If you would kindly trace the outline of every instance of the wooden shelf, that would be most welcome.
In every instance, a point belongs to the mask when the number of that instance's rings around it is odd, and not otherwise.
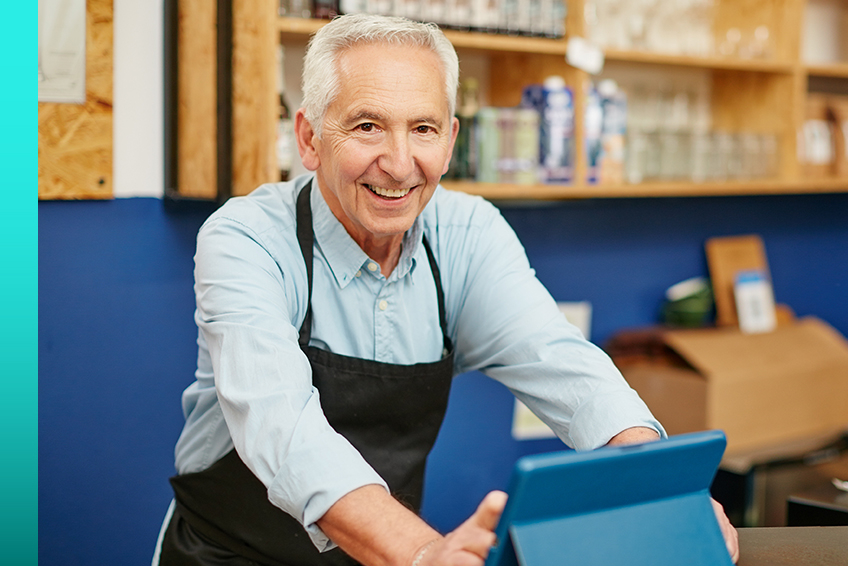
[[[486,183],[477,183],[469,181],[445,181],[441,184],[447,189],[481,196],[489,200],[562,200],[596,198],[690,197],[709,196],[808,194],[838,193],[848,191],[848,177],[811,180],[803,180],[785,181],[773,179],[695,183],[684,181],[652,182],[635,184],[599,185],[547,185],[543,184],[525,185]]]
[[[324,20],[304,18],[279,17],[277,23],[277,27],[281,33],[293,36],[307,37],[328,23],[328,20]]]
[[[726,57],[701,57],[674,55],[645,51],[605,50],[605,58],[610,61],[631,62],[661,65],[777,73],[791,73],[795,69],[791,62],[755,59],[742,59]],[[444,33],[456,48],[495,52],[530,53],[565,56],[567,49],[566,39],[556,39],[448,30]],[[326,24],[326,20],[298,18],[279,18],[278,23],[279,32],[289,39],[306,38]]]
[[[806,71],[808,76],[843,78],[848,78],[848,63],[832,63],[828,64],[806,64]]]
[[[551,54],[564,56],[566,51],[565,40],[534,37],[512,36],[477,32],[450,30],[445,30],[445,35],[456,48],[489,51],[517,52]],[[327,20],[282,17],[278,19],[278,29],[285,39],[307,38],[328,22]]]
[[[474,49],[488,51],[495,51],[521,53],[533,53],[566,56],[566,41],[562,39],[556,39],[537,37],[528,37],[472,32],[445,30],[445,35],[457,49]]]
[[[706,57],[675,55],[644,51],[633,51],[611,50],[607,49],[605,53],[605,60],[610,61],[652,64],[674,66],[756,72],[781,73],[789,74],[795,70],[794,64],[790,62],[762,59],[745,59],[729,57]]]

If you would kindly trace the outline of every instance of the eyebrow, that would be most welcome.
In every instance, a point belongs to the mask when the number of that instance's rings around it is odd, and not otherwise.
[[[365,109],[363,109],[348,117],[346,121],[349,123],[354,123],[363,120],[380,121],[384,120],[384,116],[378,113]]]
[[[351,115],[345,120],[349,124],[357,123],[362,120],[373,121],[385,121],[386,119],[384,115],[367,109],[362,109]],[[418,123],[429,124],[438,127],[442,127],[443,121],[431,116],[420,116],[409,121],[414,124]]]

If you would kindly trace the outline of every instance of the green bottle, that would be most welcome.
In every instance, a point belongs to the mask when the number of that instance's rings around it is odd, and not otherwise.
[[[450,166],[447,177],[453,179],[474,179],[477,171],[477,149],[475,129],[475,122],[479,107],[479,82],[476,78],[470,77],[462,81],[460,87],[459,106],[457,112],[457,117],[459,121],[459,131],[455,145]]]

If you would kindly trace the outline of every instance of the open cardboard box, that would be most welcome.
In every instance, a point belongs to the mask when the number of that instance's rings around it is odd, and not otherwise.
[[[655,329],[620,333],[605,346],[629,383],[641,396],[670,435],[708,429],[722,429],[728,439],[727,456],[848,428],[848,341],[829,325],[815,317],[806,317],[780,326],[772,332],[760,334],[744,334],[736,327],[681,330]]]

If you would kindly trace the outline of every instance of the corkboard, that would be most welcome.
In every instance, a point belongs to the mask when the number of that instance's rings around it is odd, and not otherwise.
[[[107,199],[113,197],[113,136],[112,132],[113,72],[113,0],[88,0],[86,10],[86,99],[84,104],[38,103],[38,199]]]

